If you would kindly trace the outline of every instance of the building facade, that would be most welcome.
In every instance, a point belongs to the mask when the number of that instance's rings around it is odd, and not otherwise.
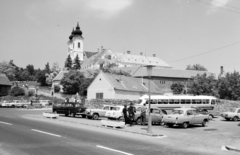
[[[0,96],[4,96],[8,95],[12,85],[6,75],[2,73],[0,73]]]

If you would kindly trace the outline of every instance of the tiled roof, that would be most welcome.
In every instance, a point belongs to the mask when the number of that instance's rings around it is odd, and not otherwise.
[[[87,59],[96,54],[97,52],[84,51],[84,57],[85,55]]]
[[[143,92],[147,93],[148,91],[148,80],[140,78],[127,77],[127,76],[113,74],[107,73],[103,73],[105,76],[113,86],[116,89],[121,90],[132,91]],[[163,92],[152,80],[150,83],[151,88],[150,88],[153,93],[163,94]]]
[[[204,74],[205,72],[208,76],[212,75],[216,77],[216,75],[212,73],[205,71],[186,70],[169,69],[163,68],[162,68],[153,68],[152,72],[152,76],[157,77],[168,77],[175,78],[188,78],[188,79],[199,74],[200,75]],[[118,69],[125,71],[129,73],[133,76],[136,77],[140,77],[144,76],[144,77],[148,76],[147,71],[148,70],[144,67],[123,67]]]
[[[68,71],[60,71],[58,75],[52,80],[55,81],[61,81],[61,80],[64,76],[64,74],[70,72]],[[85,70],[87,71],[80,71],[83,72],[83,73],[86,78],[91,77],[93,77],[91,76],[95,73],[92,73],[96,71],[95,70],[91,71],[92,70]]]
[[[164,67],[171,68],[171,66],[170,66],[165,62],[159,58],[157,57],[152,57],[141,55],[137,55],[121,53],[113,52],[118,58],[123,63],[131,64],[148,65],[153,65],[159,67]]]
[[[11,85],[9,86],[13,85],[11,83],[5,74],[1,73],[0,74],[0,85]]]

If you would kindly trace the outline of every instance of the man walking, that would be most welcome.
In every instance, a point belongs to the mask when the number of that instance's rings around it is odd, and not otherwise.
[[[146,118],[146,114],[147,108],[145,102],[142,108],[141,106],[141,125],[145,125]]]
[[[127,105],[125,104],[123,109],[122,112],[124,117],[125,123],[126,126],[128,123],[129,118],[128,117],[128,112]]]

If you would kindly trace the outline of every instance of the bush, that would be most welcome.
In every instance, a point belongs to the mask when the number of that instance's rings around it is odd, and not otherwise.
[[[25,92],[24,88],[17,86],[13,87],[10,91],[10,96],[24,96],[25,94]]]
[[[35,90],[34,89],[30,89],[28,92],[28,96],[30,97],[35,95]]]
[[[59,92],[61,88],[60,89],[60,85],[54,85],[54,92],[58,92],[57,93]]]

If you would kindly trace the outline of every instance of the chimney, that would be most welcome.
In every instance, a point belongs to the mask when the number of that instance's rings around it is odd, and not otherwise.
[[[140,52],[140,55],[143,55],[143,52]]]
[[[131,54],[131,51],[127,51],[127,54]]]
[[[220,74],[223,74],[224,70],[223,71],[223,66],[221,66],[220,69]]]
[[[153,54],[153,57],[156,57],[156,54]]]

